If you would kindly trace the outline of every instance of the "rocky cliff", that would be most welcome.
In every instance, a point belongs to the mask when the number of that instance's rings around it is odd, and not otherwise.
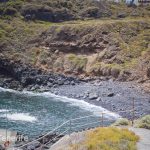
[[[55,23],[49,22],[50,20],[44,20],[45,16],[39,16],[38,12],[42,12],[42,14],[52,13],[47,6],[54,8],[59,6],[61,9],[70,6],[67,2],[65,6],[61,0],[54,7],[50,1],[44,2],[39,6],[40,2],[31,1],[30,7],[25,7],[30,4],[27,0],[23,3],[22,1],[17,1],[13,2],[10,0],[6,2],[5,10],[3,1],[0,4],[0,51],[1,55],[0,59],[1,63],[0,68],[0,73],[4,76],[8,75],[21,84],[21,86],[28,85],[26,81],[28,77],[32,77],[28,80],[33,84],[36,84],[34,76],[43,75],[61,74],[60,76],[71,76],[83,79],[95,78],[99,78],[103,80],[112,79],[122,81],[129,81],[134,80],[146,84],[145,86],[149,88],[150,82],[150,30],[149,7],[127,7],[126,5],[109,2],[102,4],[102,3],[90,1],[84,5],[81,2],[80,6],[97,7],[104,13],[106,12],[110,15],[97,15],[101,12],[94,13],[85,7],[86,11],[77,13],[79,11],[83,10],[79,6],[79,1],[75,1],[74,5],[67,9],[74,13],[75,18],[71,18],[69,22],[63,22],[66,18],[59,16],[64,20],[58,21],[62,23]],[[15,15],[12,15],[12,8],[15,9]],[[40,84],[44,86],[47,79]],[[34,18],[25,18],[30,16],[32,16],[33,13]],[[43,11],[44,8],[48,11]],[[28,14],[24,15],[25,11]]]
[[[74,24],[69,23],[64,25],[54,26],[47,30],[42,33],[38,41],[38,45],[35,50],[32,49],[26,53],[36,53],[34,60],[34,64],[38,66],[42,66],[45,70],[49,70],[54,72],[63,73],[66,75],[72,74],[81,77],[92,76],[114,78],[122,81],[144,79],[149,79],[149,68],[150,64],[149,59],[150,47],[149,43],[150,27],[150,23],[146,20],[130,20],[128,19],[123,21],[115,20],[103,20],[95,22],[94,21],[78,22]]]

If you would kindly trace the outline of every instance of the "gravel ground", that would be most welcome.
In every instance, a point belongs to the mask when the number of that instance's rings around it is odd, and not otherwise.
[[[84,100],[89,103],[99,106],[101,106],[113,112],[117,112],[122,116],[131,119],[132,117],[132,113],[126,112],[118,112],[121,111],[127,111],[133,109],[133,98],[134,100],[135,114],[135,118],[138,118],[144,115],[149,114],[150,114],[150,94],[146,93],[143,91],[133,83],[131,82],[123,82],[103,81],[95,81],[87,83],[82,83],[75,85],[68,85],[66,86],[64,85],[50,90],[57,95],[65,96],[71,98],[79,99],[80,100]]]

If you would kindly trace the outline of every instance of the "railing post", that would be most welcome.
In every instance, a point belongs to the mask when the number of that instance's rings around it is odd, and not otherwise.
[[[69,125],[69,136],[71,133],[71,120],[70,118]]]
[[[132,127],[134,124],[135,112],[135,101],[133,97],[132,102]]]
[[[44,146],[44,141],[45,143],[44,138],[43,136],[42,143]]]
[[[101,115],[102,127],[104,127],[104,113],[102,111]]]

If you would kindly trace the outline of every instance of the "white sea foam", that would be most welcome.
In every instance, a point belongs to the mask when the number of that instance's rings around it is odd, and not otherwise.
[[[49,92],[37,93],[26,91],[21,92],[9,89],[0,88],[0,91],[4,91],[11,92],[19,94],[25,94],[29,96],[41,96],[49,98],[52,97],[54,101],[55,100],[60,101],[67,103],[72,106],[76,106],[82,109],[92,112],[94,115],[99,116],[100,116],[102,112],[106,114],[105,116],[109,118],[117,119],[117,118],[121,117],[121,116],[106,109],[100,106],[97,106],[93,104],[91,104],[83,100],[73,99],[75,98],[69,98],[64,96],[60,96],[53,94]]]
[[[37,120],[34,116],[31,116],[27,113],[15,113],[11,114],[3,115],[3,117],[6,117],[6,115],[9,120],[20,121],[33,122]]]
[[[0,113],[7,112],[9,112],[9,110],[5,109],[0,109]]]
[[[1,91],[4,92],[8,92],[17,93],[19,92],[11,89],[7,89],[0,87],[0,93]]]
[[[95,115],[97,116],[101,116],[102,111],[103,112],[105,116],[106,117],[115,119],[113,118],[117,118],[116,119],[120,117],[118,114],[111,112],[104,108],[100,106],[97,106],[93,104],[91,104],[83,100],[73,99],[75,98],[70,98],[63,96],[58,96],[54,94],[48,92],[44,92],[44,93],[39,94],[42,96],[50,97],[54,97],[54,100],[56,100],[69,103],[70,105],[80,107],[80,108],[91,112]]]

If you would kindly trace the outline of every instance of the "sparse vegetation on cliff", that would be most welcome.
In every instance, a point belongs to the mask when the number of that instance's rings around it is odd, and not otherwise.
[[[0,2],[0,52],[11,60],[20,60],[24,63],[32,65],[43,69],[46,71],[52,71],[55,73],[59,73],[67,75],[74,75],[80,77],[90,76],[91,77],[103,77],[117,79],[120,81],[137,80],[141,82],[148,82],[149,78],[149,57],[150,49],[149,42],[150,28],[149,11],[148,7],[128,7],[122,3],[118,4],[113,2],[94,2],[91,0],[81,2],[77,0],[73,2],[72,1],[58,0],[54,2],[50,0],[44,1],[38,0],[40,1],[15,0],[17,1],[8,0],[6,3]]]

